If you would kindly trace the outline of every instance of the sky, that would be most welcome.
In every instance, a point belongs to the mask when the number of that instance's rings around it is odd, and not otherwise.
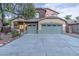
[[[36,8],[49,8],[56,11],[60,13],[58,16],[62,18],[64,18],[65,15],[72,15],[72,17],[70,18],[75,19],[76,16],[79,16],[79,3],[36,3],[34,4]]]

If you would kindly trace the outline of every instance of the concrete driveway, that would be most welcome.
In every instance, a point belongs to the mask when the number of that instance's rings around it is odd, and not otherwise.
[[[0,47],[0,55],[1,55],[5,56],[3,55],[10,56],[23,56],[21,55],[26,56],[78,56],[79,54],[79,39],[75,38],[62,34],[24,34],[23,36],[16,40],[2,47]]]

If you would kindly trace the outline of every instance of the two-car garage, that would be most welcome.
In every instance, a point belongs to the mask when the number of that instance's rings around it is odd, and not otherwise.
[[[62,19],[56,18],[58,19],[53,18],[55,19],[52,18],[50,19],[45,19],[40,21],[39,24],[39,33],[46,34],[57,34],[61,33],[61,34],[65,32],[65,26],[66,24],[64,20]]]

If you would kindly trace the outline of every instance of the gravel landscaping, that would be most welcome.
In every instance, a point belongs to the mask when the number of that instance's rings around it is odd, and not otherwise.
[[[11,37],[13,36],[9,33],[10,34],[1,33],[0,36],[1,34],[0,38],[1,37],[0,43],[0,47],[1,47],[13,41],[18,38],[18,36],[16,37]]]

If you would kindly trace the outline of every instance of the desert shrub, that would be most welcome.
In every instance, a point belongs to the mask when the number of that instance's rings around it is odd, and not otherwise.
[[[3,23],[4,27],[5,26],[11,25],[11,21],[9,20],[5,20]]]
[[[21,35],[20,34],[17,30],[13,30],[11,31],[12,37],[14,37]]]

